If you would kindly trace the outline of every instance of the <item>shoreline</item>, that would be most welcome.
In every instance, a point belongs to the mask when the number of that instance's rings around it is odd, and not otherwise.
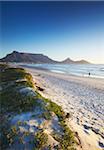
[[[65,112],[69,112],[72,116],[68,121],[69,126],[72,127],[73,131],[77,132],[80,138],[82,146],[82,149],[87,150],[87,149],[96,150],[96,149],[101,150],[104,148],[104,144],[103,133],[104,135],[103,126],[104,124],[103,119],[104,121],[103,114],[103,105],[101,108],[101,102],[103,103],[103,101],[100,97],[104,98],[103,90],[104,84],[103,79],[98,79],[86,78],[69,75],[68,76],[63,74],[55,73],[46,70],[36,69],[24,67],[27,71],[28,72],[32,74],[35,84],[45,90],[41,91],[40,90],[40,94],[61,106]],[[98,105],[99,106],[94,106],[94,98],[96,102],[97,99],[101,100],[100,104],[97,100],[96,105]],[[99,111],[102,110],[102,112],[97,112],[98,107],[100,108]],[[87,98],[91,99],[90,100],[86,102]],[[90,105],[94,107],[91,108]],[[77,99],[81,98],[80,99],[80,100]]]
[[[47,74],[52,75],[50,76],[54,75],[59,78],[60,78],[60,75],[63,79],[65,77],[73,80],[74,82],[77,78],[77,80],[80,84],[80,81],[82,85],[84,83],[82,81],[86,82],[86,84],[92,83],[90,85],[95,83],[97,81],[99,85],[94,85],[94,87],[98,88],[99,86],[99,89],[104,89],[104,78],[94,78],[87,76],[78,76],[73,74],[69,74],[56,72],[51,71],[48,69],[43,68],[39,67],[29,67],[25,65],[17,65],[19,64],[15,65],[16,68],[18,66],[23,68],[27,70],[28,72],[28,70],[32,72],[35,71],[33,72],[37,71],[36,72],[40,71],[38,72],[45,74],[43,73]],[[14,64],[13,65],[14,67]]]
[[[87,75],[87,73],[79,73],[79,74],[74,72],[74,73],[63,71],[65,70],[59,70],[52,68],[54,69],[51,69],[39,66],[33,66],[26,64],[20,64],[20,66],[28,68],[32,69],[30,68],[34,69],[43,70],[45,70],[56,73],[65,74],[66,74],[70,76],[70,75],[78,77],[92,78],[99,79],[103,79],[104,81],[104,76],[102,76],[90,74],[90,77],[89,75],[89,71]]]

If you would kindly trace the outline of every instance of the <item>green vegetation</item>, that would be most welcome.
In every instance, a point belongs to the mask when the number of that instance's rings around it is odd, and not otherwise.
[[[23,78],[25,77],[25,73],[24,69],[20,68],[6,68],[5,70],[0,73],[0,76],[1,82],[5,82],[12,81]]]
[[[58,116],[59,120],[63,120],[65,116],[64,111],[63,113],[62,108],[53,102],[50,101],[48,107],[47,105],[47,109],[53,112]]]
[[[61,107],[56,104],[48,99],[45,98],[41,96],[38,92],[39,91],[35,91],[36,95],[27,95],[20,92],[20,89],[28,87],[33,89],[34,88],[33,83],[32,76],[23,69],[21,68],[9,68],[9,66],[5,64],[0,64],[0,71],[1,69],[0,78],[0,83],[1,87],[0,96],[0,102],[1,108],[0,121],[2,121],[2,125],[0,125],[0,129],[1,135],[0,140],[1,138],[1,142],[0,144],[2,149],[6,149],[5,148],[10,146],[16,140],[18,140],[22,145],[23,143],[23,138],[26,136],[33,136],[33,145],[35,150],[37,149],[39,150],[43,149],[47,146],[47,149],[51,149],[51,145],[50,147],[48,142],[47,144],[48,139],[48,135],[45,133],[43,128],[42,130],[40,126],[39,132],[31,134],[28,129],[28,131],[24,132],[22,136],[20,136],[21,134],[20,133],[19,126],[23,127],[27,125],[28,124],[24,121],[17,121],[17,124],[11,127],[9,123],[11,116],[24,112],[29,112],[27,111],[33,112],[38,106],[40,112],[42,113],[38,115],[38,116],[34,114],[31,116],[34,118],[43,118],[47,121],[51,121],[52,117],[52,113],[56,115],[58,118],[58,123],[62,130],[60,133],[53,132],[53,138],[59,142],[59,145],[56,146],[56,149],[67,150],[74,150],[73,145],[74,147],[75,142],[73,133],[67,126],[65,122],[66,116]],[[43,111],[41,112],[41,108]]]
[[[29,96],[24,95],[19,92],[20,88],[27,87],[33,87],[33,84],[32,77],[30,74],[26,73],[24,69],[20,68],[8,68],[10,67],[6,64],[0,64],[0,84],[1,88],[0,93],[0,104],[1,108],[0,115],[0,122],[2,122],[2,124],[0,126],[0,130],[1,136],[0,138],[1,142],[0,144],[2,149],[5,149],[5,147],[10,145],[13,141],[13,138],[15,134],[15,132],[14,134],[15,128],[12,128],[11,131],[8,123],[10,121],[8,120],[10,115],[7,114],[9,113],[14,114],[28,111],[32,110],[35,106],[39,105],[33,96],[27,95]],[[23,81],[20,80],[24,79],[23,80]]]
[[[16,111],[19,112],[27,111],[32,109],[33,106],[34,108],[37,104],[37,101],[35,101],[35,98],[30,96],[21,95],[21,93],[20,93],[14,89],[9,87],[9,89],[7,90],[2,91],[0,94],[1,111],[3,113],[15,111],[16,113]]]
[[[48,139],[48,135],[42,131],[39,131],[35,136],[34,140],[35,148],[38,148],[36,149],[40,150],[46,146],[47,146]]]
[[[64,135],[62,137],[59,141],[60,141],[62,149],[65,150],[63,149],[67,149],[71,150],[73,148],[73,144],[75,144],[74,135],[73,133],[66,124],[64,120],[60,122],[60,123],[63,128]]]
[[[63,129],[62,134],[54,132],[53,131],[53,136],[55,139],[56,140],[60,143],[60,148],[63,150],[75,150],[74,146],[76,145],[76,141],[75,141],[73,132],[72,132],[66,124],[64,119],[60,121],[60,125],[62,128]]]
[[[44,111],[41,116],[42,117],[46,119],[47,120],[51,120],[52,117],[50,111]]]
[[[37,97],[41,99],[46,103],[46,107],[49,112],[53,112],[57,115],[59,119],[59,123],[63,130],[63,134],[61,135],[60,135],[57,133],[53,133],[54,138],[60,143],[60,148],[57,148],[59,149],[61,148],[63,150],[75,150],[75,148],[73,147],[76,143],[75,138],[74,140],[74,135],[73,133],[66,124],[65,122],[66,116],[61,107],[62,106],[60,106],[53,102],[48,99],[47,99],[43,97],[37,92]]]
[[[3,70],[3,65],[0,66],[1,68],[2,66],[2,70],[0,74],[0,82],[2,90],[0,92],[0,99],[1,109],[2,107],[1,111],[2,113],[10,111],[24,111],[28,108],[29,108],[35,104],[34,99],[34,98],[30,96],[26,97],[26,96],[21,94],[18,89],[19,86],[19,88],[22,87],[33,87],[33,85],[32,76],[30,74],[26,73],[24,69],[18,68],[7,68],[7,65],[6,68],[4,64],[4,68]],[[22,81],[16,82],[16,80],[21,80],[19,79],[24,79],[27,81]]]
[[[64,119],[65,119],[65,114],[62,109],[61,106],[58,105],[50,100],[43,97],[37,92],[37,98],[40,99],[45,102],[47,110],[50,112],[54,112],[58,117],[60,121]]]
[[[0,64],[0,71],[2,71],[7,68],[8,68],[8,64]]]

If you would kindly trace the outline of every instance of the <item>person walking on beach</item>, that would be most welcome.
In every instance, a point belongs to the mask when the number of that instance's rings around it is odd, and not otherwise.
[[[89,75],[90,77],[90,73],[89,71]]]

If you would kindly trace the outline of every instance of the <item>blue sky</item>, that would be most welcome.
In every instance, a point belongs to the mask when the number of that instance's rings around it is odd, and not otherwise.
[[[0,43],[1,47],[0,58],[11,52],[15,50],[22,52],[37,53],[42,53],[56,60],[62,60],[69,57],[75,60],[85,59],[94,63],[104,63],[104,2],[89,2],[91,1],[86,2],[82,1],[78,2],[70,2],[72,1],[62,2],[37,2],[33,1],[29,2],[21,2],[0,2],[1,8],[1,18]]]

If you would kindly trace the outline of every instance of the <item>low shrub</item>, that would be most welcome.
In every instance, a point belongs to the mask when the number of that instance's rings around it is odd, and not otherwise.
[[[48,135],[42,131],[40,131],[35,135],[34,142],[35,148],[41,149],[47,145],[48,139]],[[35,149],[34,148],[34,150],[35,150]]]

